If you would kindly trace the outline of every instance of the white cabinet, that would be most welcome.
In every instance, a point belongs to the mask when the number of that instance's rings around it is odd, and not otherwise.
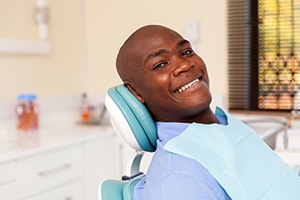
[[[54,133],[46,138],[40,138],[40,145],[29,149],[15,148],[10,151],[4,151],[0,152],[0,199],[11,200],[98,200],[98,189],[102,182],[107,179],[120,179],[118,172],[123,171],[118,161],[120,157],[122,149],[117,141],[119,141],[112,128],[92,127],[85,127],[81,129],[72,129],[72,131],[63,131],[58,133]]]
[[[15,174],[15,162],[11,161],[13,162],[8,162],[4,163],[1,165],[0,166],[0,185],[4,183],[10,182],[15,180],[16,175]]]
[[[101,191],[101,185],[105,180],[110,179],[121,180],[122,176],[127,175],[128,168],[131,164],[131,162],[135,155],[135,151],[120,138],[116,134],[111,137],[101,138],[88,142],[84,144],[83,152],[84,162],[84,192],[85,196],[84,200],[101,200],[101,195],[98,190],[99,188]]]
[[[2,185],[0,185],[0,193],[2,197],[5,197],[5,200],[15,200],[16,198],[16,184],[13,182],[9,182],[11,183],[6,183]]]
[[[84,200],[82,194],[82,185],[81,181],[76,181],[71,183],[52,190],[48,192],[46,192],[40,195],[34,196],[36,197],[25,199],[28,200]]]
[[[21,159],[17,161],[17,190],[18,198],[22,198],[39,192],[46,191],[50,189],[71,181],[75,179],[79,179],[82,174],[82,155],[81,145],[72,145],[74,146],[61,148],[57,150],[39,154]]]
[[[85,143],[83,149],[84,171],[85,171],[84,178],[84,190],[86,195],[84,199],[87,200],[98,200],[98,189],[102,182],[107,179],[115,179],[116,177],[117,166],[116,165],[116,154],[118,150],[116,149],[115,142],[116,136],[111,137],[101,138]]]
[[[15,200],[16,198],[16,186],[15,179],[16,181],[15,166],[15,162],[7,162],[0,165],[0,193],[2,197],[5,197],[5,200]]]

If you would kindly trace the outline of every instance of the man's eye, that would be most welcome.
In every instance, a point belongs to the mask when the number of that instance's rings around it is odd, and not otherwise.
[[[183,57],[185,55],[193,54],[195,52],[191,49],[187,49],[189,50],[184,50],[182,53]]]
[[[168,63],[166,62],[161,62],[163,63],[159,63],[154,66],[153,70],[155,70],[163,67]]]

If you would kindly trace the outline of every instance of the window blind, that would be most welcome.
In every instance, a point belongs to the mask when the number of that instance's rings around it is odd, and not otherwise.
[[[228,16],[228,57],[229,99],[229,109],[260,110],[289,110],[300,109],[300,61],[299,57],[300,53],[300,0],[227,0]]]
[[[227,7],[228,45],[228,68],[229,90],[229,108],[240,109],[250,109],[251,71],[251,40],[250,33],[251,35],[250,1],[246,0],[227,0]]]

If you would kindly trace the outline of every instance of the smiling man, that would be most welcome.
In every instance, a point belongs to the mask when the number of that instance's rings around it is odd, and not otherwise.
[[[209,79],[205,63],[193,50],[190,43],[179,34],[171,29],[162,26],[154,25],[149,25],[139,29],[129,37],[121,48],[118,55],[116,64],[118,72],[125,85],[135,96],[135,97],[147,107],[156,123],[158,132],[157,149],[154,155],[145,178],[137,184],[134,190],[134,199],[137,200],[147,199],[152,200],[205,200],[215,200],[230,199],[226,192],[214,177],[198,162],[192,159],[167,151],[163,148],[165,144],[173,138],[181,134],[191,123],[195,122],[203,124],[226,124],[226,118],[221,115],[215,115],[210,108],[211,96],[209,88]]]
[[[156,121],[171,122],[188,122],[211,123],[218,121],[209,106],[211,100],[211,95],[209,89],[209,79],[204,61],[193,51],[190,43],[177,33],[165,27],[151,25],[142,28],[133,33],[121,48],[117,58],[117,70],[124,83],[133,94],[143,103],[147,106]]]
[[[300,195],[300,179],[263,141],[251,128],[220,108],[217,108],[215,113],[209,108],[212,98],[209,88],[209,79],[205,63],[193,50],[190,43],[179,34],[171,29],[157,25],[149,25],[141,28],[134,32],[125,42],[119,52],[116,63],[118,72],[125,85],[134,96],[147,107],[155,122],[158,136],[156,149],[146,175],[134,188],[133,200],[225,200],[229,199],[298,200]]]

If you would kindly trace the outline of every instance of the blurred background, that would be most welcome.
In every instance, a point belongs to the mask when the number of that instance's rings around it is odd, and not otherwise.
[[[62,95],[79,94],[83,92],[94,93],[105,92],[107,88],[120,82],[115,69],[115,59],[119,48],[127,37],[135,30],[141,26],[149,24],[161,24],[174,29],[185,36],[189,24],[197,24],[197,37],[193,47],[205,61],[208,67],[211,79],[211,87],[213,91],[226,95],[227,91],[226,85],[227,81],[226,74],[227,65],[226,32],[226,0],[220,0],[204,1],[192,0],[184,3],[180,1],[143,1],[131,0],[127,1],[115,0],[111,1],[95,0],[66,0],[62,1],[54,0],[42,1],[27,0],[23,1],[13,0],[1,0],[0,17],[0,39],[24,40],[29,41],[47,41],[49,46],[43,47],[32,53],[35,47],[30,47],[27,53],[21,52],[16,48],[9,50],[2,47],[0,54],[0,72],[1,76],[0,85],[0,100],[9,101],[14,100],[19,93],[26,92],[34,92],[41,97]],[[36,17],[37,9],[43,8],[43,4],[47,4],[46,21],[47,37]],[[5,45],[11,46],[13,42]]]

